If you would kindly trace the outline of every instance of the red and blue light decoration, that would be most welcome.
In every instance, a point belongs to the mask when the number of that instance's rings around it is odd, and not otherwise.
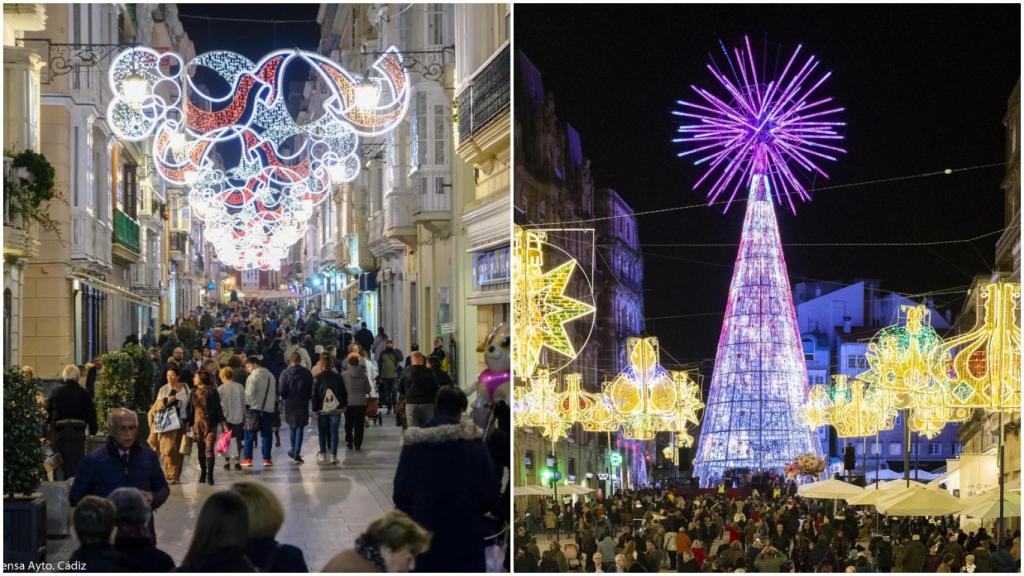
[[[409,83],[400,52],[392,46],[375,61],[367,78],[355,76],[320,54],[296,49],[276,50],[256,63],[234,52],[218,51],[201,54],[186,64],[179,55],[136,46],[119,54],[111,66],[108,79],[114,97],[108,108],[108,119],[117,137],[130,142],[151,138],[156,171],[169,185],[187,187],[191,210],[206,224],[206,238],[214,244],[219,260],[239,269],[277,269],[293,243],[302,237],[315,206],[327,198],[335,185],[353,181],[362,167],[357,154],[359,137],[383,135],[395,127],[407,112],[410,99]],[[318,117],[299,125],[287,111],[282,86],[289,65],[305,62],[328,93]],[[208,69],[231,87],[224,95],[213,95],[195,81],[197,69]],[[232,150],[238,161],[224,167],[225,150]]]

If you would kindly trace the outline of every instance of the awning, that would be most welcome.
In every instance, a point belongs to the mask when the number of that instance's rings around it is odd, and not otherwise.
[[[159,308],[159,303],[146,299],[120,287],[114,285],[89,274],[77,271],[71,273],[72,277],[79,279],[110,295],[123,298],[129,301],[140,305]]]

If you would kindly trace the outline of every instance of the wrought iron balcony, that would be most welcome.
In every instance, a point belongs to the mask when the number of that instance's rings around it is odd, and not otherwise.
[[[474,134],[486,126],[495,118],[508,109],[510,102],[510,54],[509,47],[507,44],[504,49],[470,79],[468,87],[457,96],[459,141],[460,145],[472,138]]]

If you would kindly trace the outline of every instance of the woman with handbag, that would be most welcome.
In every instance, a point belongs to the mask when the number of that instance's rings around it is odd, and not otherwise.
[[[166,371],[167,383],[160,388],[155,401],[149,413],[151,434],[149,440],[150,446],[160,454],[168,484],[177,484],[180,480],[185,455],[182,450],[183,440],[186,430],[183,424],[185,420],[190,402],[190,389],[179,377],[179,369],[171,364]]]
[[[320,369],[315,379],[312,401],[313,411],[317,418],[320,451],[317,458],[319,463],[338,464],[337,455],[342,414],[348,404],[347,391],[341,376],[333,370],[333,356],[328,352],[323,352],[320,357],[318,365]]]
[[[199,483],[207,482],[210,486],[214,484],[215,448],[218,426],[226,422],[219,395],[212,376],[209,372],[203,370],[196,373],[194,377],[195,388],[187,410],[186,422],[193,435],[196,446],[200,470]]]

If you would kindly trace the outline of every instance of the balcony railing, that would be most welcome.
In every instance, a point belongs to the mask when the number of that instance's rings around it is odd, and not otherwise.
[[[126,214],[118,210],[114,210],[114,217],[113,243],[118,244],[136,253],[140,253],[140,225],[132,219]]]
[[[430,192],[417,194],[416,213],[437,212],[450,212],[450,194],[443,190],[439,192]]]
[[[386,233],[391,233],[397,229],[415,226],[412,217],[412,207],[413,195],[409,193],[393,193],[385,199],[386,207],[384,213],[384,228]]]
[[[187,254],[188,238],[188,233],[184,231],[175,231],[177,232],[172,232],[169,238],[170,244],[170,249],[172,253],[176,252],[182,254]]]
[[[464,143],[510,106],[510,57],[509,46],[507,46],[469,81],[469,86],[457,96],[459,114],[458,125],[460,144]]]

